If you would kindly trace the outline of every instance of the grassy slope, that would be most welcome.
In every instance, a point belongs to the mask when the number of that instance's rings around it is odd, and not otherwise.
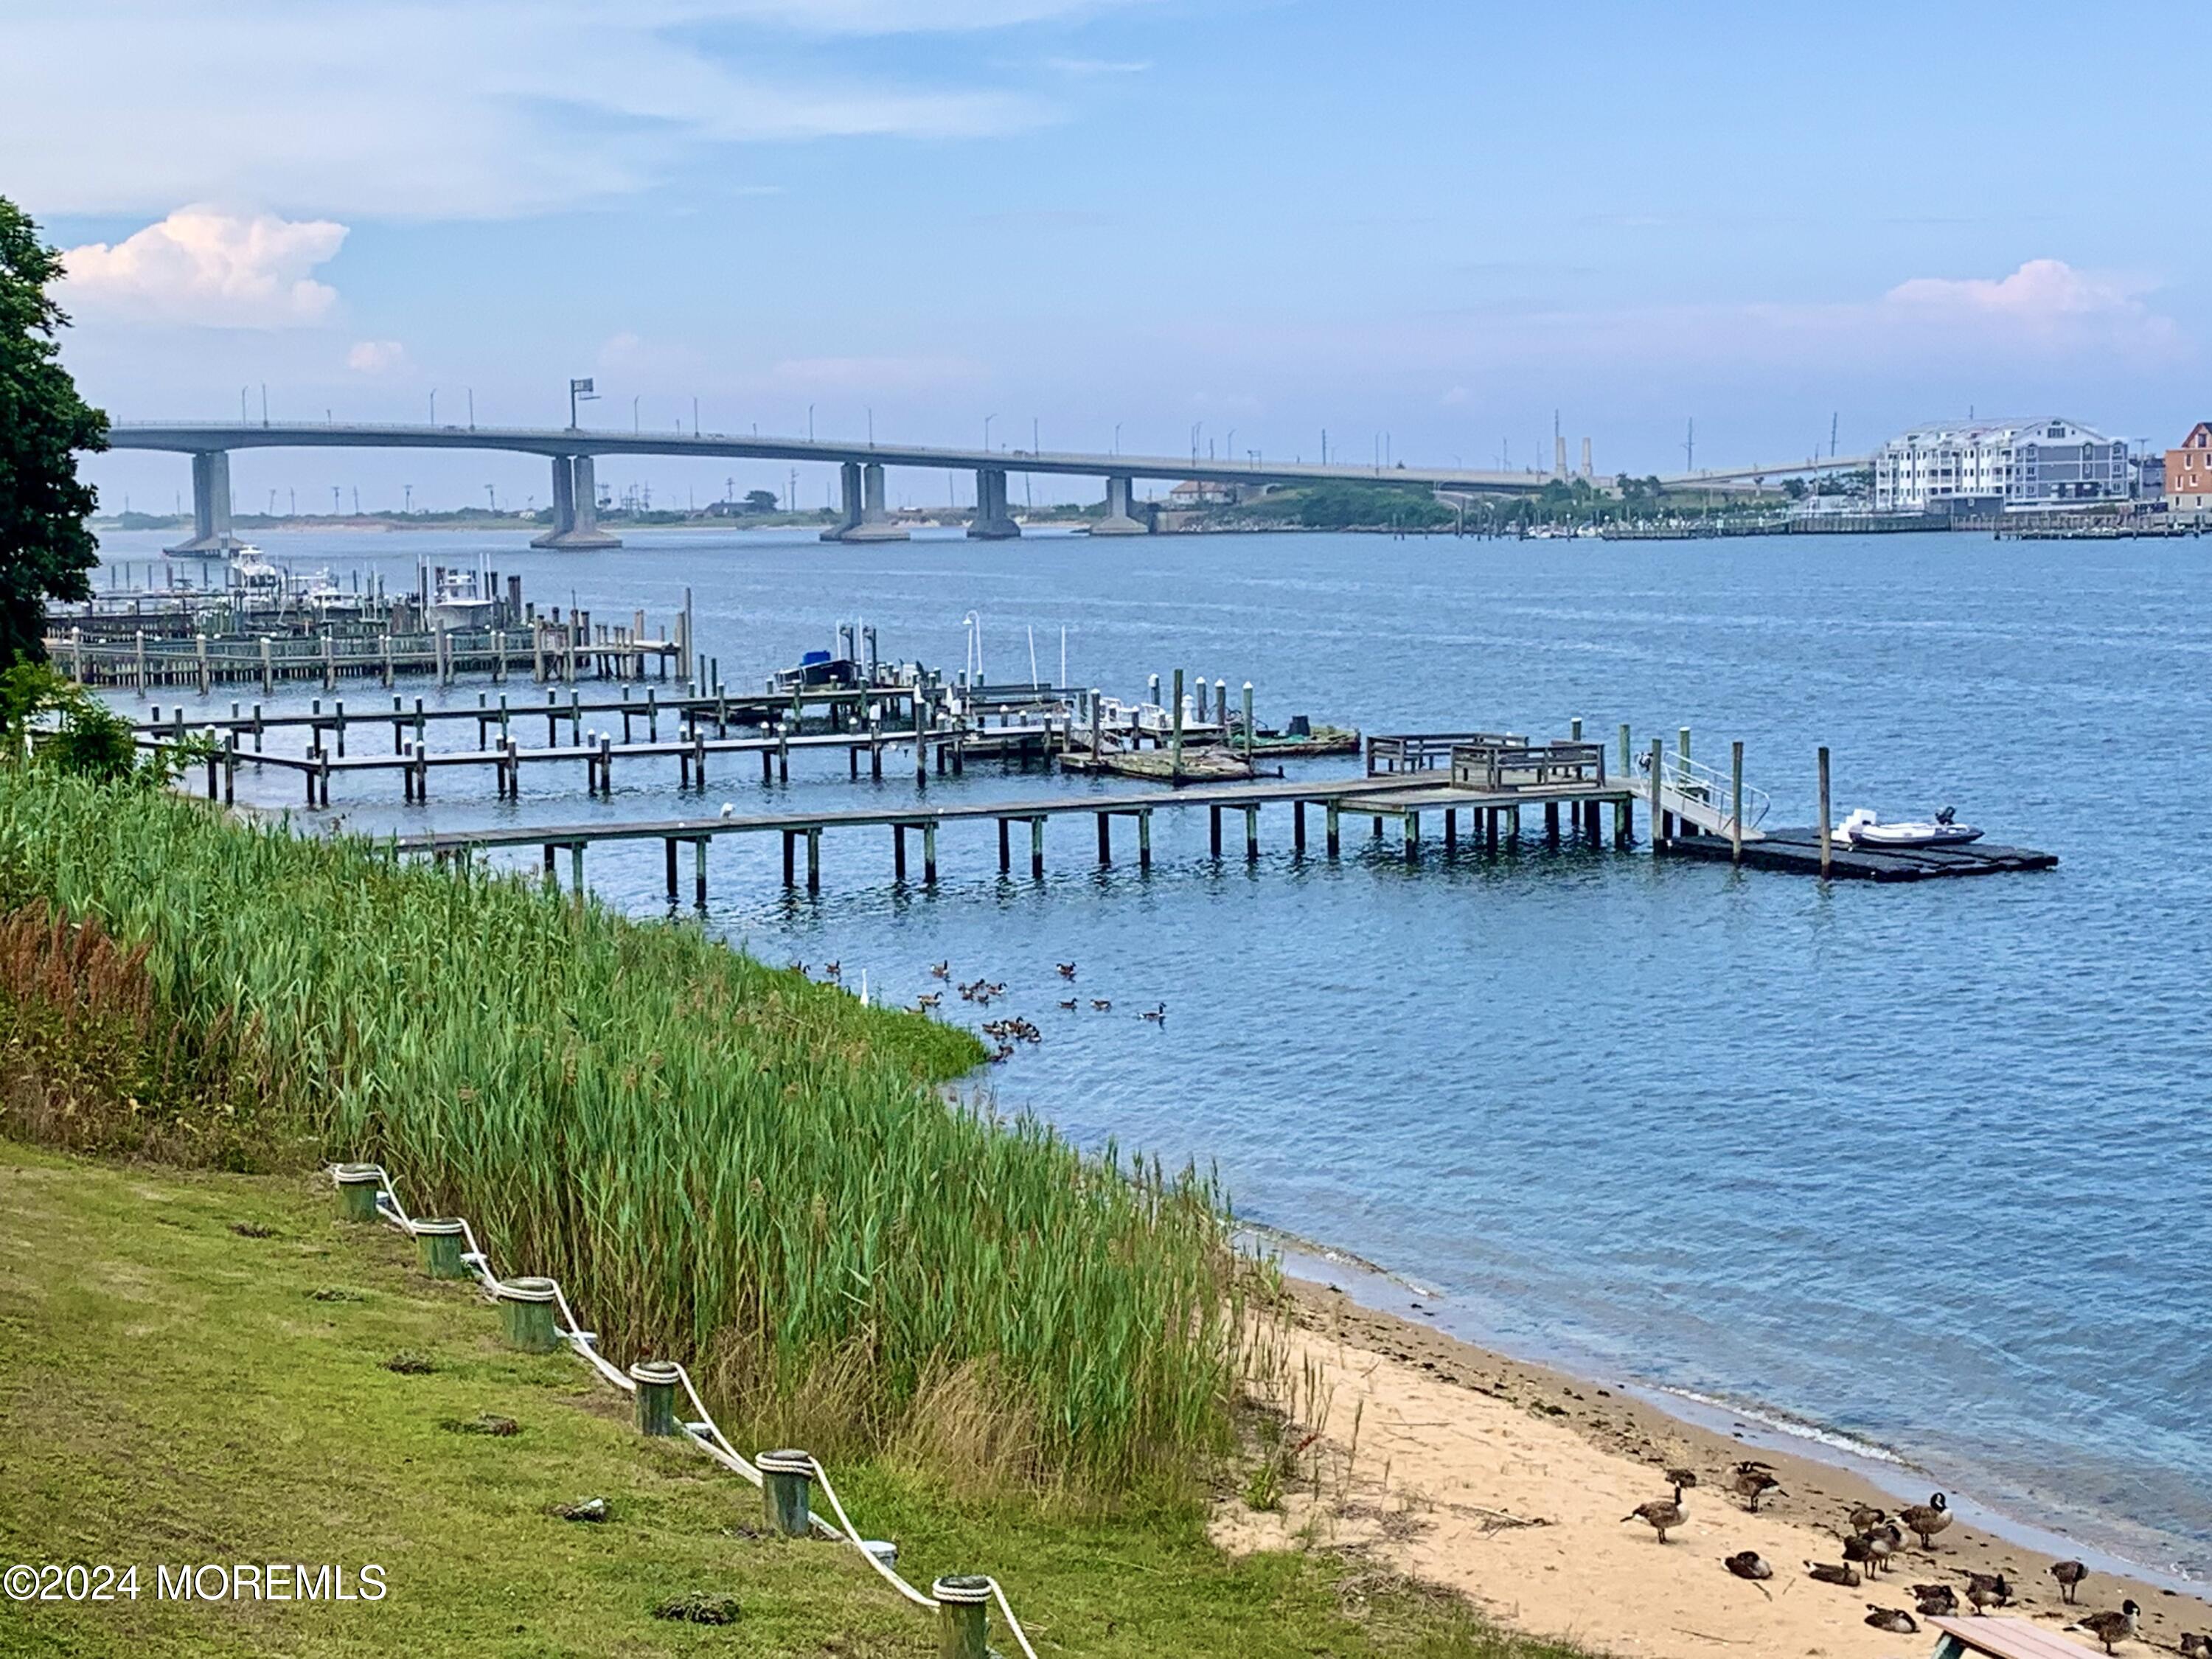
[[[147,1595],[98,1607],[0,1605],[0,1650],[14,1655],[353,1654],[880,1656],[933,1653],[934,1629],[839,1547],[757,1539],[760,1501],[750,1487],[684,1449],[635,1437],[621,1401],[570,1356],[520,1357],[498,1346],[496,1316],[468,1289],[426,1280],[397,1234],[340,1224],[316,1182],[103,1165],[0,1140],[0,1562],[138,1561]],[[1328,1557],[1222,1558],[1189,1510],[1096,1521],[1017,1504],[963,1513],[896,1472],[861,1467],[839,1480],[864,1529],[898,1540],[908,1576],[988,1570],[1006,1583],[1042,1653],[1564,1656],[1564,1650],[1492,1638],[1455,1606],[1409,1590],[1339,1598],[1358,1564]],[[380,1605],[210,1607],[155,1602],[149,1589],[155,1561],[381,1562],[392,1589]],[[735,1630],[672,1625],[648,1616],[657,1601],[692,1589],[737,1595],[745,1614]],[[453,1435],[436,1425],[486,1410],[516,1418],[524,1432],[505,1440]],[[550,1518],[545,1505],[592,1494],[610,1499],[616,1518],[596,1528]],[[433,1358],[431,1375],[395,1375],[381,1362],[403,1348]],[[234,1234],[241,1220],[273,1227],[267,1239]],[[358,1291],[361,1300],[316,1301],[325,1287]]]

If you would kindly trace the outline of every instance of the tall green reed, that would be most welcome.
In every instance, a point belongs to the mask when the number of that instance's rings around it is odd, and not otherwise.
[[[1206,1178],[1080,1154],[1032,1118],[1002,1120],[948,1101],[939,1086],[981,1058],[972,1036],[769,968],[687,927],[640,924],[508,878],[454,874],[402,863],[368,842],[242,826],[188,801],[0,768],[0,902],[46,901],[136,946],[167,1018],[252,1035],[266,1103],[311,1131],[325,1155],[389,1164],[419,1212],[467,1212],[503,1264],[562,1279],[617,1358],[667,1355],[702,1361],[739,1414],[765,1434],[793,1422],[856,1447],[930,1440],[923,1414],[957,1395],[1018,1475],[1103,1492],[1172,1478],[1228,1443],[1227,1410],[1243,1361],[1246,1321],[1221,1195]]]

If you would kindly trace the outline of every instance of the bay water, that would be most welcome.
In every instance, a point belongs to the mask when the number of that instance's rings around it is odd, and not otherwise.
[[[1050,827],[1045,880],[1000,877],[988,823],[946,829],[937,890],[894,885],[887,832],[830,831],[819,896],[784,891],[774,836],[716,842],[707,926],[775,961],[841,962],[846,984],[890,1002],[945,988],[927,965],[1008,984],[988,1014],[947,995],[947,1017],[1024,1016],[1043,1033],[985,1079],[1001,1109],[1035,1109],[1086,1146],[1107,1140],[1216,1168],[1244,1217],[1362,1256],[1432,1292],[1449,1328],[1519,1354],[1761,1415],[1884,1458],[1984,1505],[2174,1577],[2212,1577],[2212,544],[2017,542],[1934,534],[1635,544],[1282,535],[823,546],[809,534],[684,531],[591,556],[532,551],[508,534],[270,534],[272,558],[412,586],[417,560],[520,574],[538,604],[665,619],[690,592],[702,648],[744,690],[856,617],[878,628],[884,654],[957,669],[975,615],[990,679],[1057,678],[1064,629],[1070,681],[1131,698],[1176,667],[1255,688],[1263,720],[1303,714],[1373,732],[1484,729],[1676,738],[1719,766],[1739,738],[1776,825],[1813,822],[1816,745],[1833,750],[1836,806],[1917,817],[1948,803],[1996,841],[2058,853],[2053,872],[1879,888],[1575,848],[1443,857],[1436,824],[1419,866],[1349,818],[1343,858],[1292,857],[1287,808],[1262,814],[1261,859],[1248,865],[1237,814],[1217,863],[1200,811],[1158,813],[1149,875],[1126,840],[1102,872],[1087,815]],[[331,816],[369,830],[646,818],[701,811],[669,763],[617,763],[611,800],[587,799],[580,767],[528,769],[520,802],[493,801],[489,775],[435,774],[427,805],[403,805],[397,779],[338,778]],[[914,798],[903,755],[873,784],[829,755],[794,758],[788,786],[763,786],[750,756],[714,764],[705,810],[787,810]],[[926,786],[933,803],[1127,793],[1133,787],[977,766]],[[641,916],[666,913],[659,843],[592,850],[593,890]],[[245,773],[240,798],[295,804],[295,776]],[[117,534],[109,560],[148,559],[162,537]],[[341,688],[350,714],[391,705],[373,683]],[[472,707],[483,684],[404,693]],[[258,695],[221,686],[188,717]]]

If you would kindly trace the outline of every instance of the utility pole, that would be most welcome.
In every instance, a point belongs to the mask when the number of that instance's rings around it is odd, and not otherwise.
[[[1832,414],[1832,421],[1829,453],[1831,460],[1834,460],[1837,452],[1839,411]]]
[[[1686,460],[1686,472],[1694,472],[1694,417],[1690,417],[1687,423],[1685,443]]]
[[[411,483],[403,484],[404,514],[411,514]]]

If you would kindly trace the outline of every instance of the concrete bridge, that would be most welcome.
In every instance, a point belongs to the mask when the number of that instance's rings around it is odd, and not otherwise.
[[[1148,526],[1133,510],[1133,484],[1139,478],[1234,484],[1346,482],[1399,483],[1460,495],[1531,494],[1564,474],[1392,465],[1268,463],[1262,457],[1237,461],[1091,453],[979,449],[719,434],[405,424],[120,422],[110,428],[112,449],[179,452],[191,457],[195,501],[192,537],[167,551],[177,554],[220,554],[242,545],[231,524],[229,453],[244,448],[412,448],[501,451],[544,456],[550,462],[554,524],[532,544],[547,548],[591,549],[620,546],[619,539],[598,526],[595,466],[598,457],[641,455],[828,464],[838,467],[842,485],[842,514],[823,540],[902,540],[908,533],[888,515],[883,490],[885,467],[975,472],[977,507],[968,534],[982,539],[1008,539],[1021,533],[1007,507],[1009,473],[1084,476],[1105,480],[1107,512],[1091,533],[1106,536],[1146,534]],[[1864,465],[1853,458],[1662,479],[1665,488],[1696,488]]]

